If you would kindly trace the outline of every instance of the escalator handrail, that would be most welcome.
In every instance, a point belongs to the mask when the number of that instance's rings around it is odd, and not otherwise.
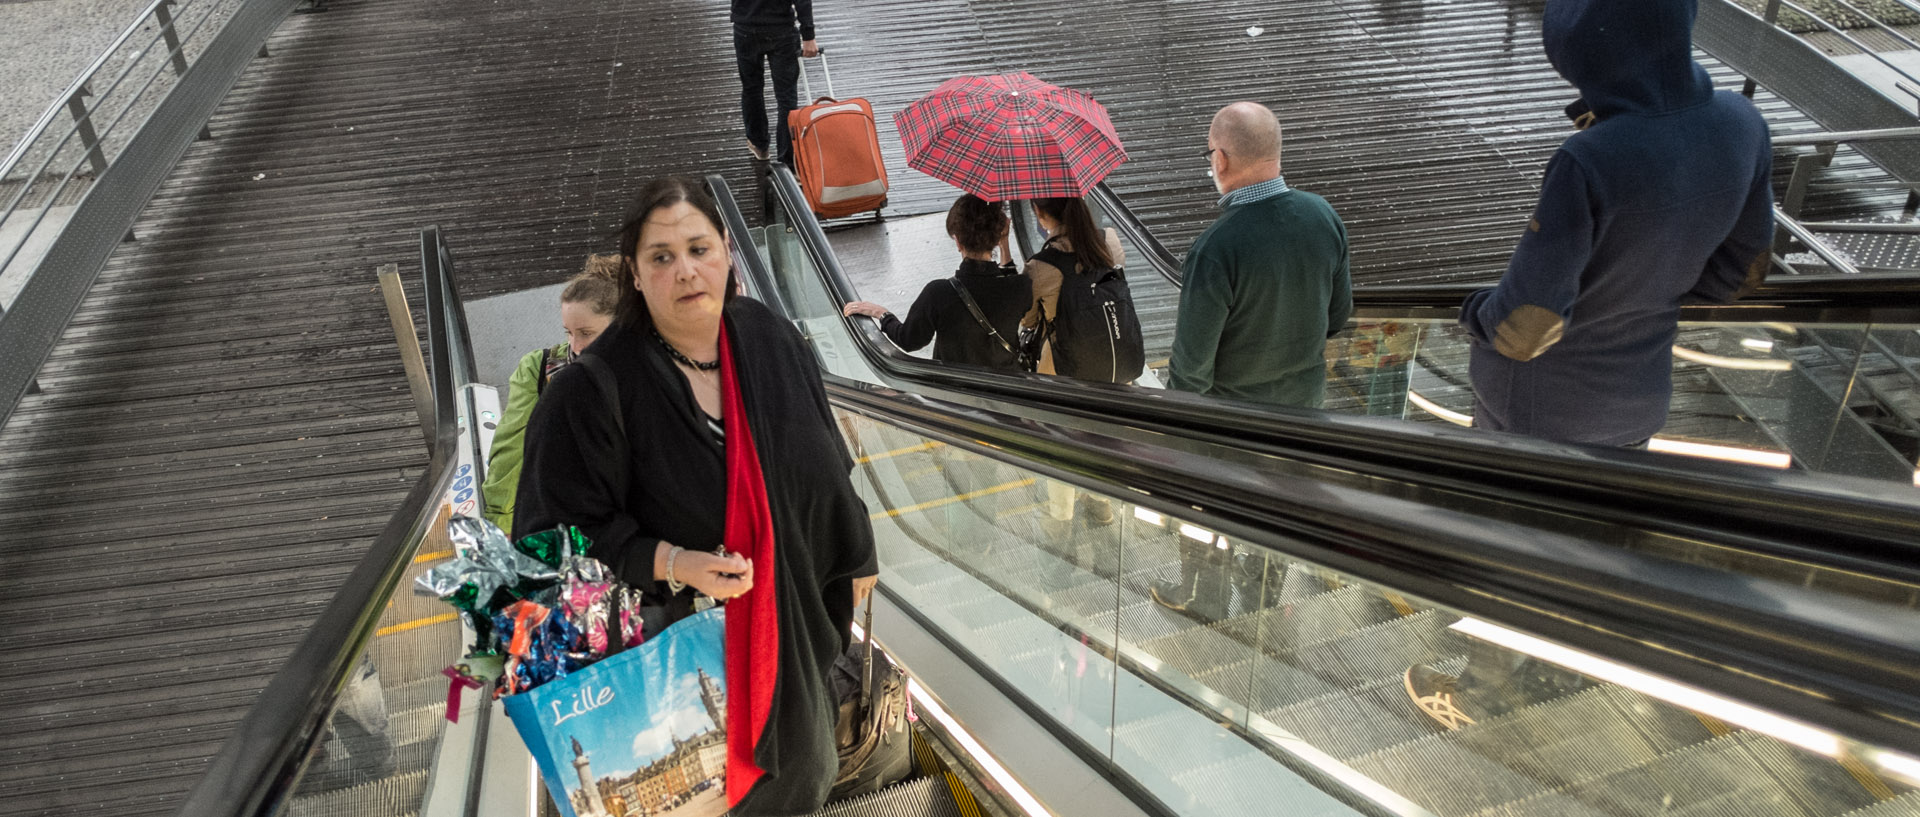
[[[1903,486],[1863,480],[1834,480],[1733,464],[1579,446],[1386,419],[1222,401],[1189,394],[943,364],[907,355],[884,338],[873,320],[842,317],[866,361],[878,371],[935,391],[981,395],[1088,418],[1119,421],[1182,438],[1222,443],[1304,461],[1510,500],[1522,496],[1548,508],[1588,506],[1669,533],[1691,537],[1711,533],[1714,539],[1758,553],[1920,583],[1920,500]],[[859,299],[789,170],[775,165],[771,183],[777,201],[799,235],[801,245],[838,301]]]
[[[436,226],[422,230],[421,243],[430,354],[429,377],[434,400],[433,430],[430,465],[296,649],[223,745],[176,814],[180,817],[266,817],[279,814],[295,792],[308,759],[324,739],[334,710],[360,655],[370,646],[379,620],[420,545],[435,524],[453,478],[457,444],[456,393],[460,383],[474,380],[466,320],[445,262],[449,256]]]
[[[758,252],[753,251],[750,228],[729,186],[721,174],[710,174],[705,178],[710,194],[714,197],[732,245],[732,258],[737,266],[753,285],[757,296],[781,314],[792,314],[777,287],[772,286],[772,278],[765,266],[764,260]]]
[[[1649,555],[1512,521],[1492,519],[1240,463],[1226,463],[1082,428],[1059,426],[1004,412],[967,407],[828,374],[829,399],[847,410],[1153,510],[1249,544],[1262,546],[1406,594],[1838,732],[1847,737],[1910,753],[1920,749],[1920,613],[1875,605],[1793,583],[1762,579]]]
[[[1690,305],[1682,307],[1682,321],[1740,322],[1782,319],[1774,310],[1792,309],[1812,316],[1839,319],[1828,311],[1849,310],[1848,319],[1858,322],[1909,322],[1920,318],[1920,274],[1871,272],[1854,274],[1814,274],[1771,277],[1753,293],[1730,305]],[[1415,310],[1457,310],[1468,293],[1488,287],[1486,283],[1372,285],[1353,289],[1354,306],[1368,317],[1443,317],[1438,314]],[[1183,282],[1180,258],[1162,243],[1104,181],[1088,194],[1107,212],[1116,229],[1132,242],[1156,272],[1178,288]]]

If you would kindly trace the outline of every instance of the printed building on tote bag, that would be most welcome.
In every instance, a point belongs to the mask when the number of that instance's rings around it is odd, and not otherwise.
[[[639,646],[601,661],[580,672],[504,699],[508,714],[540,766],[557,805],[571,817],[717,817],[728,811],[725,795],[726,750],[723,627],[722,611],[715,609],[680,622]]]

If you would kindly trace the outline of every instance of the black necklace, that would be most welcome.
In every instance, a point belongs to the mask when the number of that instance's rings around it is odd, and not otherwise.
[[[672,359],[679,363],[699,371],[714,371],[720,367],[720,360],[706,362],[694,361],[678,350],[655,329],[651,329],[651,334]]]

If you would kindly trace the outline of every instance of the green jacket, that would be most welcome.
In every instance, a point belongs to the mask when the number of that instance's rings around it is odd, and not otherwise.
[[[1353,310],[1346,228],[1324,198],[1292,188],[1274,197],[1227,207],[1219,219],[1196,239],[1183,264],[1184,280],[1170,365],[1170,384],[1173,389],[1278,405],[1317,408],[1322,405],[1326,375],[1324,352],[1327,337],[1340,331]]]
[[[482,487],[484,518],[510,534],[523,456],[524,432],[547,376],[542,364],[567,360],[569,345],[563,343],[549,349],[537,349],[523,356],[509,379],[508,401],[496,428],[489,453],[485,481]]]

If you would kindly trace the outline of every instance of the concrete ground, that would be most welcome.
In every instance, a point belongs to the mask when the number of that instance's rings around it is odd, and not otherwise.
[[[0,143],[10,149],[57,96],[126,28],[146,5],[147,0],[0,0],[0,75],[8,79],[0,85]]]

